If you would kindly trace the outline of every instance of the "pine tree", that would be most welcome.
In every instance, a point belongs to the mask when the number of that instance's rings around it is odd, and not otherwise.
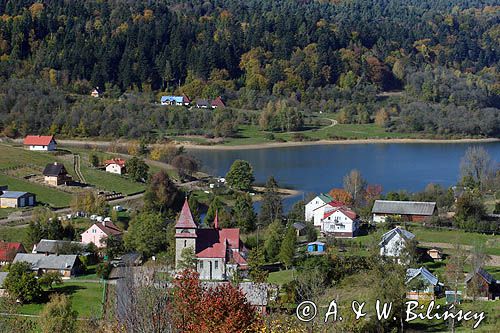
[[[287,230],[287,231],[280,248],[279,258],[284,265],[288,269],[292,265],[295,252],[296,244],[297,240],[296,233],[295,229],[290,225]]]

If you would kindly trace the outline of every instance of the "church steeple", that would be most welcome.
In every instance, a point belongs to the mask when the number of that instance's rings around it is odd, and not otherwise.
[[[176,268],[178,268],[179,264],[182,260],[182,251],[187,248],[192,248],[192,250],[196,252],[197,246],[196,242],[197,236],[197,226],[193,219],[189,206],[187,198],[186,198],[178,219],[175,226],[176,231],[175,235],[176,243]]]
[[[195,223],[189,206],[187,196],[178,219],[175,225],[176,229],[196,229],[197,227],[196,223]]]

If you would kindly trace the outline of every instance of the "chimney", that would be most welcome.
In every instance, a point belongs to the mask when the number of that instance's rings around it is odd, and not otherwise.
[[[106,226],[106,221],[102,220],[104,221],[101,222],[104,227]]]

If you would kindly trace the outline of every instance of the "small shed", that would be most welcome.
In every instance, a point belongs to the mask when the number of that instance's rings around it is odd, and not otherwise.
[[[456,303],[460,304],[462,301],[462,293],[461,291],[457,291],[455,295],[455,291],[451,290],[452,291],[445,291],[445,294],[446,304],[451,304],[456,302]]]
[[[307,252],[312,253],[323,253],[325,250],[325,243],[317,241],[313,242],[311,242],[307,244]]]
[[[436,248],[432,248],[426,251],[430,258],[431,258],[435,261],[442,261],[443,259],[443,253],[441,249]]]

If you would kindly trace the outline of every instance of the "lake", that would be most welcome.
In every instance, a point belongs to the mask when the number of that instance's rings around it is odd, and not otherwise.
[[[249,161],[254,168],[256,183],[263,184],[269,176],[273,175],[281,186],[296,189],[306,193],[328,192],[331,188],[342,187],[342,178],[352,169],[358,169],[369,184],[380,184],[385,192],[399,190],[406,190],[411,192],[423,190],[428,183],[436,183],[447,187],[455,184],[459,178],[460,162],[469,146],[482,146],[488,151],[494,161],[500,162],[500,141],[489,143],[397,143],[367,144],[341,144],[302,146],[244,150],[192,150],[191,153],[201,160],[203,170],[213,175],[222,176],[226,174],[234,160],[241,159]]]

